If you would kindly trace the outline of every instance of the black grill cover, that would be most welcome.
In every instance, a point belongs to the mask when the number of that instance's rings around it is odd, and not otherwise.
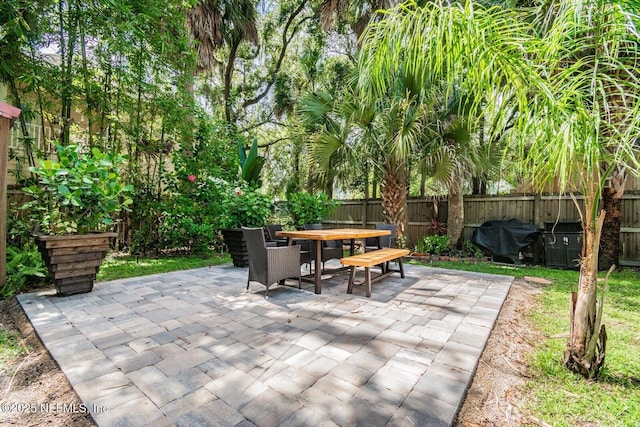
[[[495,255],[499,256],[512,257],[517,256],[522,249],[535,242],[538,238],[540,233],[532,223],[524,223],[516,219],[512,219],[507,221],[489,221],[484,223],[474,231],[472,238],[472,242],[488,250]]]

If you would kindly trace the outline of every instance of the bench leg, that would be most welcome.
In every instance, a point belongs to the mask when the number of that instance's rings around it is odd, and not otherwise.
[[[405,277],[404,273],[403,264],[402,258],[398,258],[399,270],[400,270],[401,278],[403,278]]]
[[[366,293],[366,297],[370,297],[371,295],[371,276],[370,267],[365,267],[365,275]]]
[[[350,269],[350,275],[349,279],[347,292],[348,294],[352,294],[353,287],[354,283],[355,275],[355,271],[356,267],[355,266],[351,266]]]

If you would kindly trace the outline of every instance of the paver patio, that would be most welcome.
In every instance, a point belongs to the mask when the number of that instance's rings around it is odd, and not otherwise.
[[[98,283],[91,293],[59,298],[52,292],[19,295],[19,301],[41,339],[99,425],[212,426],[256,425],[263,426],[333,425],[400,426],[451,426],[474,374],[480,356],[514,278],[405,265],[406,279],[392,276],[374,286],[371,298],[365,298],[363,286],[356,286],[352,295],[346,293],[348,275],[342,274],[323,280],[323,294],[315,295],[312,284],[303,284],[303,292],[292,286],[273,287],[265,301],[264,286],[253,283],[245,293],[247,270],[222,266]]]

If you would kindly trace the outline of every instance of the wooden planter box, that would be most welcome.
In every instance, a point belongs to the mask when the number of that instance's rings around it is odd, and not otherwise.
[[[35,240],[51,276],[53,277],[58,295],[69,295],[79,293],[86,293],[91,291],[98,271],[113,238],[117,236],[117,233],[107,232],[98,232],[81,235],[36,235]]]
[[[234,228],[232,229],[222,229],[223,238],[232,258],[233,264],[236,267],[240,267],[244,268],[249,266],[249,260],[246,243],[242,230],[239,228]]]

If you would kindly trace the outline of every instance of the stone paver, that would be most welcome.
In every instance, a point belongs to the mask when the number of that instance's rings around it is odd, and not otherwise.
[[[348,275],[336,275],[323,280],[322,295],[313,294],[313,285],[304,283],[302,292],[292,286],[275,286],[264,299],[264,286],[254,284],[245,292],[247,269],[222,266],[97,283],[91,293],[58,298],[53,291],[20,295],[19,301],[47,349],[52,354],[98,425],[219,426],[325,426],[447,426],[453,423],[475,371],[477,364],[512,282],[512,278],[405,265],[406,278],[393,277],[374,285],[371,298],[365,298],[363,286],[356,286],[352,295],[346,293]]]

